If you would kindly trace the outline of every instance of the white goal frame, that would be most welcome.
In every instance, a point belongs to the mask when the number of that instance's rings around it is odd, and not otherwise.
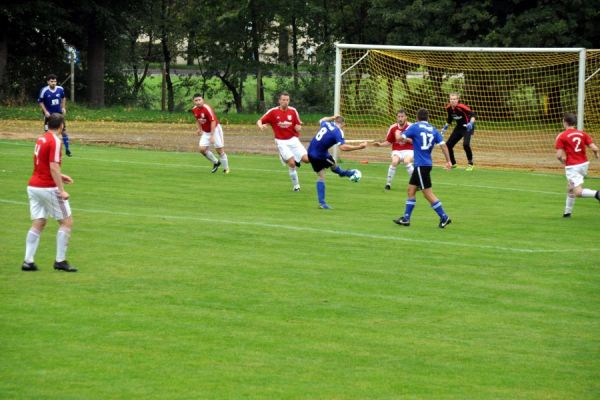
[[[341,87],[343,75],[351,69],[366,56],[367,56],[370,50],[402,50],[425,51],[435,52],[439,51],[450,52],[463,52],[475,53],[479,52],[502,53],[555,53],[559,52],[566,53],[579,53],[578,77],[577,100],[577,127],[580,131],[584,129],[585,74],[586,68],[586,48],[503,48],[481,47],[447,47],[425,46],[402,46],[380,45],[356,44],[335,43],[336,51],[335,76],[334,101],[334,115],[339,115],[341,107]],[[365,54],[357,63],[342,72],[342,49],[361,49],[365,50]],[[337,146],[334,149],[334,158],[338,160],[338,151]]]

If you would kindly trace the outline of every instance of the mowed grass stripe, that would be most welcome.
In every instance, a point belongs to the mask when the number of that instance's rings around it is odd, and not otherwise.
[[[193,216],[194,215],[180,216],[162,214],[145,214],[117,211],[75,208],[74,206],[73,211],[84,213],[91,213],[104,214],[139,219],[139,218],[160,220],[165,219],[183,221],[204,222],[214,224],[223,224],[252,226],[260,228],[276,229],[280,229],[320,234],[327,234],[345,236],[351,236],[368,239],[408,242],[424,244],[432,244],[442,246],[453,246],[493,250],[505,252],[526,253],[555,253],[586,252],[600,252],[600,248],[576,248],[560,249],[554,248],[548,249],[526,248],[493,246],[474,243],[461,243],[446,241],[424,239],[420,239],[398,236],[391,236],[369,233],[315,228],[304,226],[297,226],[251,221],[228,220]],[[19,205],[24,207],[29,203],[8,200],[4,199],[0,199],[0,203]]]

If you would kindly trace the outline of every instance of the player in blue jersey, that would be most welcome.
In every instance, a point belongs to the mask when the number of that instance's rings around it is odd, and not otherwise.
[[[48,119],[52,113],[66,114],[66,96],[63,87],[57,85],[57,76],[53,74],[47,75],[47,86],[43,87],[37,100],[44,116],[44,132],[48,131]],[[65,147],[65,152],[67,156],[71,156],[71,153],[69,145],[69,138],[66,132],[66,124],[65,124],[62,135],[62,139]]]
[[[344,133],[342,129],[345,125],[345,119],[341,116],[333,116],[331,117],[325,117],[320,120],[320,128],[309,144],[308,151],[308,156],[313,169],[317,173],[318,177],[316,185],[319,204],[319,208],[326,209],[332,208],[325,202],[325,172],[328,167],[341,177],[349,177],[354,174],[355,170],[344,170],[337,165],[333,156],[329,153],[329,149],[335,145],[339,145],[339,149],[343,151],[351,151],[363,149],[367,147],[367,143],[364,142],[358,145],[350,145],[345,143],[344,137]]]
[[[427,122],[429,114],[427,109],[422,108],[417,111],[417,122],[412,125],[406,130],[401,135],[403,139],[412,141],[414,153],[414,170],[409,182],[407,193],[408,196],[404,215],[394,220],[395,223],[405,226],[409,226],[412,212],[416,204],[416,192],[419,188],[432,207],[440,217],[439,227],[443,228],[452,222],[444,210],[441,201],[436,197],[431,188],[432,187],[430,174],[432,169],[432,161],[431,154],[434,144],[438,144],[441,148],[446,160],[446,169],[451,170],[452,164],[447,147],[442,136],[437,129]]]

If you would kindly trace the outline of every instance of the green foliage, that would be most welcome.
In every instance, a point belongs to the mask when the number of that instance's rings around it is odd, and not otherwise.
[[[403,209],[405,177],[397,174],[392,192],[383,191],[388,164],[343,163],[343,168],[361,168],[364,177],[358,185],[330,175],[326,192],[333,211],[318,210],[311,168],[299,169],[303,191],[292,193],[287,173],[276,158],[230,154],[231,175],[211,174],[208,161],[196,154],[79,146],[75,157],[63,160],[63,170],[76,180],[69,188],[75,223],[67,257],[81,271],[71,275],[52,271],[55,224],[47,224],[36,259],[42,271],[21,273],[24,238],[30,223],[25,188],[31,168],[32,143],[0,142],[1,221],[0,317],[4,327],[0,332],[0,392],[4,398],[85,399],[141,398],[150,399],[211,398],[295,399],[318,398],[369,399],[595,399],[600,389],[600,360],[597,355],[600,318],[597,205],[594,199],[578,200],[572,219],[561,218],[565,194],[563,174],[546,175],[477,169],[473,172],[433,170],[434,189],[454,221],[446,230],[437,228],[437,217],[420,194],[410,228],[399,227],[391,222]]]

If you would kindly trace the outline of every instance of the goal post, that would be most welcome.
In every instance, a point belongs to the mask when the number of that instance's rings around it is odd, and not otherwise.
[[[576,112],[578,116],[578,128],[586,130],[597,142],[600,138],[600,72],[600,50],[587,50],[583,48],[510,48],[394,46],[343,44],[337,43],[336,51],[334,113],[343,115],[347,122],[346,135],[348,139],[383,140],[399,109],[405,109],[410,121],[414,121],[417,109],[426,107],[430,112],[430,122],[439,128],[445,123],[449,93],[460,93],[461,101],[470,106],[478,115],[475,134],[471,144],[474,151],[475,163],[481,165],[508,166],[538,169],[557,166],[554,156],[554,139],[562,129],[563,112]],[[461,142],[454,148],[458,163],[466,164]],[[384,150],[370,149],[369,155],[389,156]]]

